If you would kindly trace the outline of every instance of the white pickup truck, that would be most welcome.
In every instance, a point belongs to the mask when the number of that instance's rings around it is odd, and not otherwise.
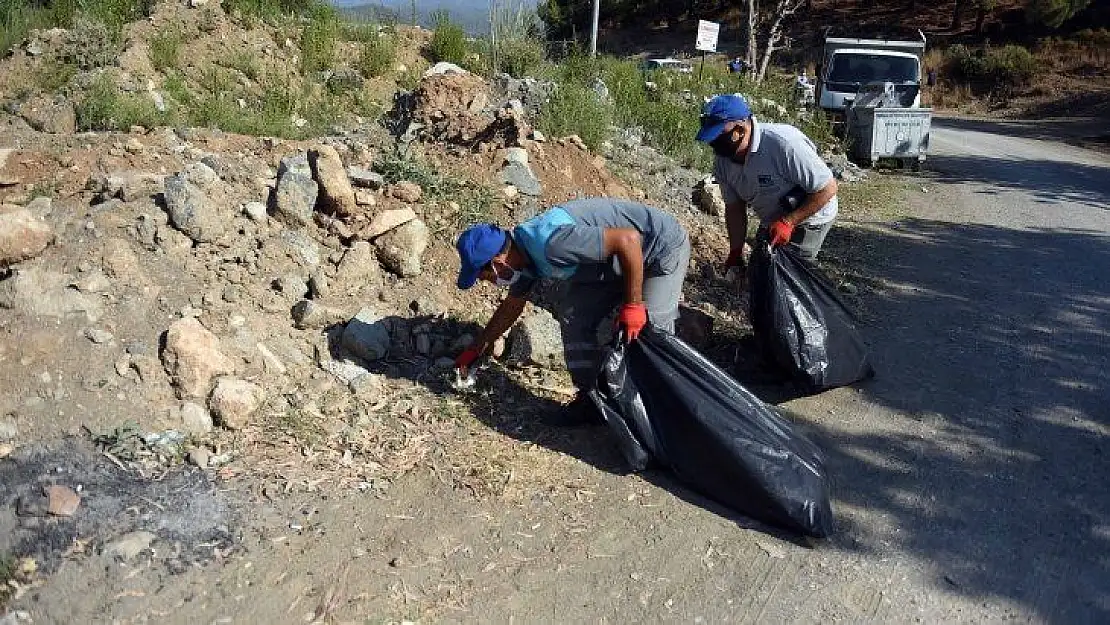
[[[834,123],[843,122],[846,109],[851,106],[861,85],[878,82],[892,82],[902,107],[915,108],[920,107],[920,93],[923,73],[922,64],[926,42],[924,34],[919,31],[921,41],[899,41],[870,39],[826,38],[822,60],[817,73],[816,101]]]

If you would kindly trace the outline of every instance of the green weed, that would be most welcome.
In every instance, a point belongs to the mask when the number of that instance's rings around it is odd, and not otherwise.
[[[376,32],[373,36],[363,40],[360,55],[356,63],[356,69],[366,77],[379,77],[388,73],[392,68],[396,60],[397,53],[395,40],[391,35]]]
[[[106,66],[114,62],[119,52],[119,46],[116,38],[108,24],[96,18],[81,14],[76,19],[72,27],[66,32],[60,55],[63,60],[76,65],[82,69],[92,69]]]
[[[151,63],[156,70],[162,72],[177,68],[180,62],[181,46],[184,40],[183,36],[179,30],[169,30],[153,35],[149,40],[149,52]]]
[[[241,73],[252,81],[256,81],[262,76],[262,69],[259,61],[252,51],[248,50],[238,50],[228,56],[224,65]]]
[[[612,106],[602,100],[591,88],[573,83],[566,83],[559,86],[556,92],[541,112],[538,122],[539,128],[552,137],[560,137],[576,134],[592,149],[597,149],[609,136],[613,118]]]
[[[125,24],[149,15],[155,0],[54,0],[50,1],[34,0],[0,0],[0,53],[4,52],[25,39],[30,30],[57,27],[70,29],[75,26],[79,17],[103,24],[111,44],[118,45],[120,32]]]
[[[44,93],[54,93],[67,86],[77,72],[77,67],[71,64],[51,59],[40,64],[34,78],[36,87]]]
[[[428,48],[429,56],[433,62],[448,62],[460,65],[465,64],[471,51],[465,32],[462,27],[450,20],[449,14],[445,11],[437,11],[433,16],[435,26],[432,38]]]
[[[319,0],[222,0],[223,8],[229,13],[237,16],[258,19],[272,23],[284,18],[306,14],[311,9],[319,4]]]
[[[329,69],[335,65],[335,53],[340,24],[337,12],[330,6],[319,4],[311,7],[309,20],[302,30],[300,41],[301,59],[301,67],[302,73],[309,74]]]
[[[0,611],[4,611],[16,589],[8,581],[15,581],[18,575],[18,566],[16,558],[7,553],[0,553]]]
[[[79,130],[124,130],[136,125],[151,128],[168,122],[167,116],[157,110],[153,102],[146,96],[124,93],[105,75],[97,78],[87,90],[84,98],[76,107],[77,121]]]
[[[1037,60],[1029,50],[1021,46],[1011,45],[996,48],[990,47],[974,50],[962,45],[954,45],[946,51],[943,70],[946,75],[970,85],[975,92],[982,93],[996,92],[1008,95],[1021,87],[1027,86],[1037,74],[1038,66]]]

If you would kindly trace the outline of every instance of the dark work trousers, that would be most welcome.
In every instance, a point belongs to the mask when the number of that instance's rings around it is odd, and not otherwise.
[[[611,339],[615,311],[624,301],[623,283],[618,281],[601,281],[597,282],[571,282],[553,306],[555,314],[560,323],[566,363],[575,387],[582,392],[592,388],[600,363],[603,345]],[[669,256],[661,259],[655,264],[663,270],[649,272],[644,278],[643,293],[649,324],[673,333],[678,315],[683,284],[690,260],[690,245],[688,237]]]

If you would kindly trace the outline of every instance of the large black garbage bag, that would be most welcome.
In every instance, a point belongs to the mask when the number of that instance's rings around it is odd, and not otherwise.
[[[805,534],[824,538],[832,531],[832,513],[822,455],[815,445],[796,432],[788,421],[691,347],[673,335],[648,327],[633,344],[612,346],[603,362],[596,387],[591,394],[631,468],[637,471],[653,464],[672,470],[679,480],[702,494],[748,517]]]
[[[851,384],[874,374],[866,349],[852,315],[838,296],[835,288],[823,274],[788,247],[771,248],[765,244],[758,244],[752,256],[749,269],[750,315],[757,344],[765,360],[784,371],[808,391],[814,392]]]

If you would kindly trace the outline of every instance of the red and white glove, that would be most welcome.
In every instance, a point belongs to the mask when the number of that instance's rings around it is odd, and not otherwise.
[[[627,342],[631,342],[637,338],[647,322],[647,310],[642,302],[624,304],[620,309],[617,321],[618,325],[624,330]]]
[[[790,242],[794,229],[794,225],[784,219],[779,219],[770,225],[769,229],[770,239],[770,243],[772,247],[778,247],[786,244]]]
[[[473,347],[466,349],[458,355],[455,361],[455,367],[464,373],[465,373],[470,366],[480,357],[481,353],[477,348]]]

